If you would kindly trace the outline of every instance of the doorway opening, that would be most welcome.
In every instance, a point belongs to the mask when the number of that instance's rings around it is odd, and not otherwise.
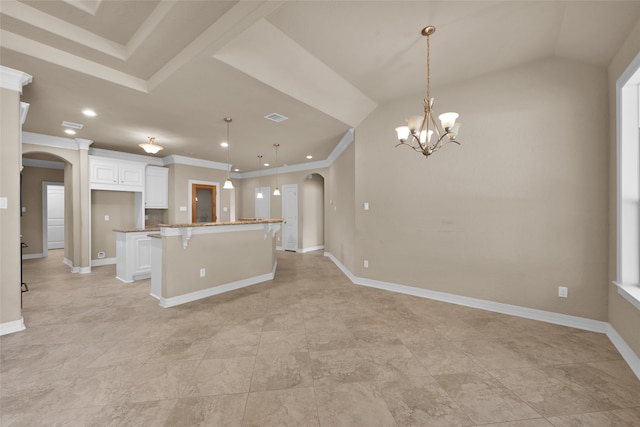
[[[307,252],[324,249],[325,218],[324,187],[325,181],[323,176],[317,173],[312,173],[306,177],[303,185],[302,194],[302,252]]]

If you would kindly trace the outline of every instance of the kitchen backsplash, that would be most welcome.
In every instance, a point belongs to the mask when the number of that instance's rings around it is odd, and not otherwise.
[[[145,227],[155,227],[161,224],[166,224],[168,221],[168,209],[146,209],[145,212],[146,218],[145,223]]]

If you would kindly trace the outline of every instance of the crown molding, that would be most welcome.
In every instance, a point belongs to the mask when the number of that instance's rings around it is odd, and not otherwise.
[[[11,90],[16,91],[22,94],[22,88],[23,86],[32,82],[32,76],[24,72],[7,67],[3,66],[0,66],[0,87]]]
[[[79,150],[78,143],[73,139],[67,138],[48,135],[40,134],[22,131],[22,142],[25,143],[36,145],[73,150]]]
[[[164,163],[162,158],[147,156],[146,155],[134,154],[116,151],[96,148],[89,148],[89,155],[97,156],[121,160],[138,162],[158,166],[163,166]]]
[[[27,132],[22,132],[23,143],[75,150],[88,149],[90,155],[137,162],[159,166],[167,166],[173,164],[177,164],[200,167],[228,172],[227,163],[206,160],[177,155],[171,155],[164,157],[153,157],[149,156],[89,147],[93,141],[78,138],[74,139]],[[335,160],[339,157],[354,140],[354,129],[350,128],[333,150],[327,159],[305,163],[277,167],[278,174],[322,169],[330,167]],[[256,171],[241,173],[231,172],[230,177],[236,179],[243,179],[276,174],[276,167],[268,169],[263,169],[262,172]],[[88,142],[87,149],[80,146]]]
[[[227,163],[224,163],[213,161],[204,160],[185,156],[175,155],[170,155],[162,158],[163,162],[163,165],[177,164],[193,166],[202,167],[211,169],[222,170],[226,172],[228,169]]]

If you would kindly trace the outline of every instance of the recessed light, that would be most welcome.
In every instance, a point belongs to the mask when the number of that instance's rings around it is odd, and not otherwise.
[[[90,109],[86,109],[82,110],[82,112],[85,116],[92,117],[96,117],[97,115],[97,114],[94,110]]]
[[[224,142],[220,143],[220,146],[225,148],[229,146],[228,142]]]
[[[74,130],[70,129],[65,129],[64,132],[69,135],[74,135],[77,133]]]
[[[269,166],[269,163],[264,163],[264,166],[267,167]]]
[[[311,155],[307,155],[306,157],[307,159],[311,159],[314,157]]]
[[[241,170],[239,168],[235,168],[234,170],[235,172],[239,172]]]

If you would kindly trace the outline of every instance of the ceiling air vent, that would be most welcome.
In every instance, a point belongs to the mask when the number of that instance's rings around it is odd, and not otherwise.
[[[277,113],[272,113],[265,116],[263,117],[274,122],[281,122],[288,119],[288,117],[282,115]]]
[[[63,121],[61,125],[64,127],[66,127],[80,130],[81,128],[82,130],[83,126],[84,125],[76,123],[67,121]]]

